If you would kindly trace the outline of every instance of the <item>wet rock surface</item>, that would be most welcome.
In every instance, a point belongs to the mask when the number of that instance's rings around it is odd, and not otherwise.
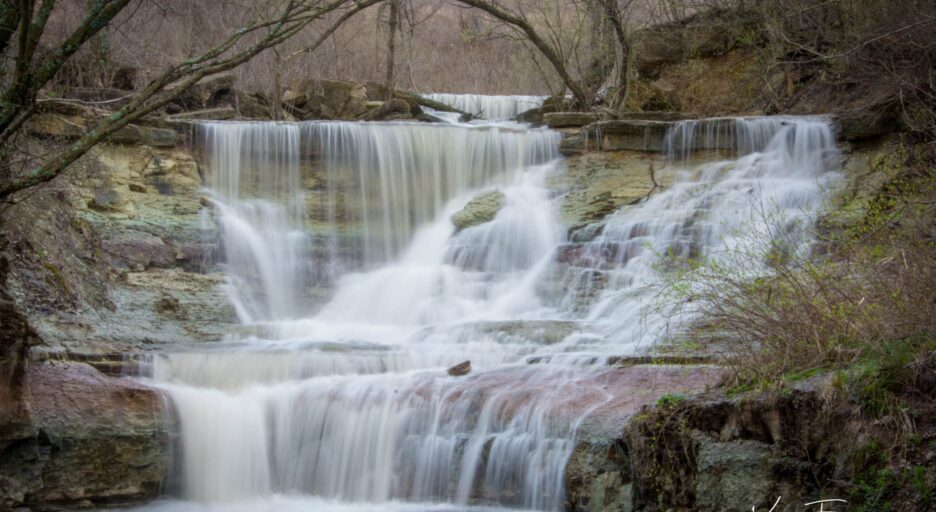
[[[662,157],[640,152],[622,152],[590,153],[568,159],[566,163],[566,172],[551,178],[550,187],[562,193],[559,209],[561,218],[572,234],[587,225],[603,220],[605,216],[623,206],[636,203],[644,199],[654,188],[650,170],[654,168],[659,184],[666,186],[673,178]]]

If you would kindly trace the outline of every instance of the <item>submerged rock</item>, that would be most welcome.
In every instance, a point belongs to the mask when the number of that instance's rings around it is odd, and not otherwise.
[[[505,197],[503,192],[498,190],[494,190],[482,193],[472,199],[459,211],[452,215],[451,219],[457,231],[492,221],[502,206]]]

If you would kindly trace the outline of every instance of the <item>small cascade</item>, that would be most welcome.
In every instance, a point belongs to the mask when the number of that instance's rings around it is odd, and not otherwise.
[[[472,114],[477,117],[490,120],[505,119],[512,119],[522,112],[540,107],[547,96],[507,95],[502,96],[492,95],[431,93],[422,95],[431,100],[448,105],[460,111]]]
[[[587,317],[602,324],[605,336],[647,343],[662,332],[665,326],[680,323],[649,312],[652,299],[652,286],[659,281],[660,268],[667,258],[693,258],[712,257],[739,249],[741,244],[768,239],[768,223],[785,222],[784,233],[803,250],[808,250],[811,238],[805,230],[821,207],[825,192],[838,178],[839,158],[831,128],[827,120],[803,118],[743,118],[726,120],[681,121],[667,135],[670,156],[683,170],[677,183],[636,206],[623,209],[608,217],[599,236],[585,244],[567,276],[571,288],[593,298],[587,309]],[[687,158],[700,151],[708,151],[727,159],[690,166]],[[563,298],[562,309],[574,310],[580,295],[571,294]]]
[[[247,323],[288,318],[300,313],[297,302],[306,273],[307,238],[301,229],[305,206],[299,177],[300,131],[297,125],[266,123],[206,123],[199,126],[199,136],[204,148],[204,159],[214,204],[218,209],[229,295],[242,321]]]
[[[826,120],[802,118],[751,118],[677,123],[668,135],[676,183],[610,215],[583,239],[568,240],[548,178],[562,170],[556,133],[509,123],[441,125],[410,123],[208,123],[200,127],[213,196],[217,203],[232,298],[244,312],[245,332],[211,348],[154,355],[143,363],[142,373],[170,393],[181,424],[181,481],[185,499],[199,503],[304,509],[303,503],[338,510],[393,508],[406,501],[404,510],[490,506],[556,511],[564,507],[564,470],[579,433],[589,421],[615,421],[612,409],[640,386],[604,363],[654,341],[666,322],[685,322],[648,311],[669,256],[715,256],[764,233],[763,209],[776,209],[789,224],[784,234],[806,251],[812,242],[804,221],[820,210],[825,189],[835,181],[839,163],[833,135]],[[475,196],[495,190],[502,198],[489,221],[457,230],[450,218]],[[470,374],[452,377],[445,369],[470,360]],[[309,298],[305,288],[328,285],[329,294]]]

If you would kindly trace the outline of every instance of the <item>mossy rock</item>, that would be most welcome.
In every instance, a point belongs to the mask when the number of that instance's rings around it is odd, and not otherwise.
[[[505,196],[503,192],[499,190],[492,190],[480,194],[472,199],[459,211],[452,215],[451,219],[457,230],[458,231],[492,221],[503,204]]]

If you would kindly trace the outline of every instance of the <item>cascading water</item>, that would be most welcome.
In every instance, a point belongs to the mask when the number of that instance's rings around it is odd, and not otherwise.
[[[477,117],[491,120],[510,119],[525,111],[540,107],[546,98],[545,96],[507,95],[500,96],[494,95],[431,93],[422,95],[429,99],[452,107],[463,112],[470,113]]]
[[[214,203],[220,211],[221,230],[226,267],[229,278],[228,291],[241,319],[248,322],[286,318],[299,313],[296,303],[300,291],[295,284],[302,282],[306,271],[303,257],[307,240],[302,228],[304,202],[299,181],[299,127],[295,125],[263,124],[207,124],[202,127],[202,138],[212,150],[206,153],[205,163],[209,169],[224,169],[209,176]]]
[[[712,254],[739,242],[736,228],[767,202],[793,216],[806,216],[819,209],[824,186],[835,177],[835,144],[828,125],[823,119],[731,119],[732,159],[694,166],[687,163],[696,144],[691,126],[678,124],[670,133],[680,177],[674,185],[610,216],[590,242],[567,241],[546,177],[561,172],[556,133],[509,124],[438,126],[410,123],[208,123],[200,128],[224,243],[232,301],[244,303],[244,321],[258,327],[253,335],[227,341],[214,349],[161,354],[146,362],[151,379],[170,393],[181,425],[181,480],[185,501],[156,506],[197,510],[205,503],[247,510],[319,509],[430,509],[490,505],[554,511],[563,507],[563,474],[579,428],[596,410],[607,410],[626,391],[620,373],[604,365],[608,357],[632,353],[653,337],[659,320],[642,310],[658,280],[660,254]],[[477,193],[497,188],[504,199],[492,221],[457,231],[449,218]],[[329,289],[326,298],[304,315],[294,309],[309,287]],[[468,376],[450,377],[444,369],[469,359],[473,368]],[[256,205],[280,212],[275,217],[257,213]],[[575,258],[560,258],[573,245]],[[270,301],[287,297],[289,307]],[[328,275],[308,267],[330,267]]]

